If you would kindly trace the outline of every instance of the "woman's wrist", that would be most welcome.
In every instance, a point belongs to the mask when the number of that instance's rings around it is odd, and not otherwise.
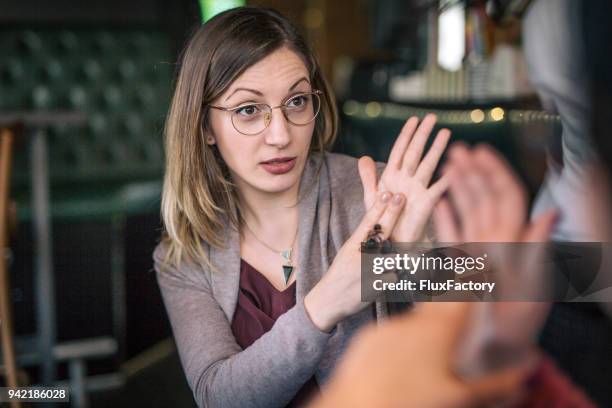
[[[324,301],[324,296],[321,296],[316,285],[304,298],[304,308],[308,317],[316,328],[329,334],[338,321],[331,315],[329,305],[326,305]]]

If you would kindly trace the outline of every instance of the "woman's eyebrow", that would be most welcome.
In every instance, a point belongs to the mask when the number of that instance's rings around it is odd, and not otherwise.
[[[262,95],[264,94],[259,91],[253,89],[245,88],[237,88],[224,100],[226,101],[237,92],[240,91],[246,91],[251,92],[259,96],[264,96]]]
[[[309,83],[308,79],[306,77],[302,77],[293,84],[289,89],[289,91],[292,91],[300,82],[304,81],[308,83]]]
[[[257,90],[252,89],[248,88],[237,88],[224,100],[226,101],[232,97],[236,92],[241,91],[245,91],[253,93],[259,96],[263,96],[263,93]],[[303,77],[299,79],[289,88],[289,91],[291,91],[297,87],[297,85],[303,81],[309,83],[308,79],[305,77]]]

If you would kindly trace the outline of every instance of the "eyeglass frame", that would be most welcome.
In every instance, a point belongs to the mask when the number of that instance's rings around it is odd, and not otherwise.
[[[219,106],[215,106],[210,104],[204,105],[210,108],[232,113],[231,122],[236,131],[246,136],[254,136],[260,134],[268,128],[272,120],[272,113],[273,109],[280,108],[287,122],[295,126],[305,126],[315,120],[321,109],[321,96],[324,92],[314,89],[311,91],[298,93],[286,98],[286,100],[280,105],[273,107],[265,103],[249,103],[230,108]],[[267,106],[270,110],[270,121],[266,124],[261,131],[254,133],[245,133],[238,130],[233,120],[233,115],[236,110],[253,105],[260,105]],[[285,104],[289,101],[295,98],[304,95],[313,95],[317,97],[319,101],[319,106],[312,119],[303,124],[298,124],[291,121],[283,108],[287,107]]]

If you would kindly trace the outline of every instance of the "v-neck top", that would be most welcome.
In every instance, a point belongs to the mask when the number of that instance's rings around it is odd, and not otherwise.
[[[271,329],[278,317],[285,313],[296,304],[296,285],[295,281],[283,291],[277,290],[263,275],[247,262],[241,258],[240,267],[240,278],[238,300],[232,323],[232,330],[238,344],[244,349],[248,347],[265,333]]]
[[[277,318],[296,305],[296,285],[295,281],[284,290],[280,291],[271,284],[268,279],[247,262],[241,258],[240,263],[240,278],[238,298],[232,324],[232,331],[238,344],[244,349],[248,347],[273,327]],[[300,389],[287,407],[304,407],[320,391],[314,375]],[[279,349],[277,353],[283,353],[283,349]]]

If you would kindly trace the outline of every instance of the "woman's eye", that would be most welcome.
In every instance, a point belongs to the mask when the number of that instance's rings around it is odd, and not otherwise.
[[[256,114],[260,112],[260,109],[255,105],[248,105],[239,108],[235,111],[237,114],[245,116],[251,116]]]
[[[307,103],[308,97],[305,95],[301,95],[291,99],[287,102],[287,106],[293,108],[301,107]]]

